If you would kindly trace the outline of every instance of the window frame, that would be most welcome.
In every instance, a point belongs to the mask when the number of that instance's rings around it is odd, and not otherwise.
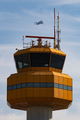
[[[66,56],[61,55],[57,54],[51,53],[50,57],[50,66],[48,66],[53,68],[62,70],[63,68]],[[56,63],[56,67],[52,67],[51,64],[52,59],[51,58],[52,58],[52,54],[57,57],[57,61],[60,61],[59,60],[59,59],[61,56],[64,57],[63,63],[61,68],[57,67],[57,62]],[[59,57],[58,58],[58,56],[59,56]]]
[[[30,67],[30,56],[29,53],[22,53],[24,54],[16,55],[15,54],[14,58],[17,70],[20,69],[22,69]],[[29,65],[26,67],[24,67],[24,63],[25,63],[23,60],[25,60],[23,58],[25,54],[27,56],[26,59],[26,61],[27,63],[27,58],[28,57],[28,63]],[[17,59],[18,55],[20,58],[21,56],[22,68],[20,68],[18,62],[21,62],[17,60],[18,58]],[[26,66],[26,65],[25,64],[25,66]]]
[[[39,52],[37,52],[33,53],[35,52],[30,52],[30,67],[50,67],[50,63],[49,65],[50,61],[50,52],[46,52],[48,53],[44,52],[45,53]],[[31,56],[32,58],[31,54],[48,54],[49,55],[48,58],[49,56],[48,62],[48,66],[36,66],[32,65],[32,63]]]

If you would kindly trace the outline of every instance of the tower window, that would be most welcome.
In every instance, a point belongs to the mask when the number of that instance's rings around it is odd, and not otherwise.
[[[70,86],[68,86],[68,90],[72,91],[72,87]]]
[[[9,86],[8,85],[7,90],[12,90],[11,86]]]
[[[26,68],[30,66],[29,61],[29,54],[27,53],[25,54],[23,54],[15,56],[16,65],[18,69]]]
[[[55,54],[52,53],[51,56],[51,62],[50,67],[57,68],[58,69],[62,69],[65,58],[65,56],[63,56]]]
[[[58,88],[58,84],[56,83],[54,83],[54,87],[57,88]]]
[[[12,89],[16,89],[16,85],[12,85]]]
[[[47,87],[53,87],[53,83],[47,83]]]
[[[67,90],[72,91],[72,86],[62,85],[63,84],[54,83],[54,88],[57,88]]]
[[[21,88],[21,84],[17,84],[17,89]]]
[[[63,89],[63,85],[61,84],[59,84],[59,88],[62,89]]]
[[[69,86],[65,85],[64,84],[64,89],[67,90],[68,88],[67,87]]]
[[[26,83],[22,83],[22,88],[26,87]]]
[[[31,66],[34,67],[48,67],[49,66],[50,54],[51,53],[30,53],[31,62]]]
[[[34,87],[39,87],[41,85],[38,83],[34,83]]]
[[[27,83],[27,87],[33,87],[34,85],[34,83]]]
[[[40,83],[40,87],[46,87],[46,84],[48,83]]]

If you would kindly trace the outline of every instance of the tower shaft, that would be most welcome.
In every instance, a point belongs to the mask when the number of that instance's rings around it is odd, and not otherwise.
[[[27,120],[52,120],[52,108],[51,107],[43,106],[31,106],[33,107],[28,107],[27,110]]]

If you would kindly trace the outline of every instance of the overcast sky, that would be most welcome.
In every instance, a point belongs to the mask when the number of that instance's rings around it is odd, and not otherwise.
[[[53,31],[54,33],[53,26],[54,24],[53,19],[54,7],[56,10],[56,17],[58,13],[59,11],[60,19],[60,26],[61,32],[60,36],[61,40],[60,46],[62,51],[67,54],[67,55],[63,70],[63,73],[69,74],[73,79],[73,102],[71,107],[67,110],[62,110],[54,112],[53,113],[53,119],[56,120],[60,119],[63,120],[80,120],[80,67],[80,39],[80,0],[30,0],[0,0],[0,120],[26,120],[26,112],[18,110],[14,110],[10,108],[7,106],[6,97],[7,78],[10,74],[17,73],[13,57],[13,55],[16,51],[15,48],[22,49],[22,36],[29,35],[54,36],[53,35]],[[34,21],[35,22],[41,20],[43,20],[44,24],[38,26],[34,25]],[[25,39],[25,42],[27,42],[27,39]]]

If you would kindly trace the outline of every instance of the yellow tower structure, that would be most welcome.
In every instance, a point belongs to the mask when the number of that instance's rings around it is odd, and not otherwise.
[[[35,42],[33,40],[32,43],[30,47],[25,49],[19,50],[14,54],[15,64],[16,62],[17,73],[13,74],[10,75],[7,79],[7,102],[9,106],[10,107],[14,109],[24,110],[27,111],[27,120],[32,120],[30,119],[37,120],[48,120],[52,118],[52,111],[57,110],[66,109],[71,105],[72,101],[72,78],[67,74],[63,74],[62,71],[64,63],[66,56],[66,54],[59,49],[54,48],[50,48],[50,45],[46,40],[43,46],[42,42],[42,38],[45,39],[54,39],[54,37],[49,37],[31,36],[27,36],[25,37],[37,38],[37,44],[33,43]]]

